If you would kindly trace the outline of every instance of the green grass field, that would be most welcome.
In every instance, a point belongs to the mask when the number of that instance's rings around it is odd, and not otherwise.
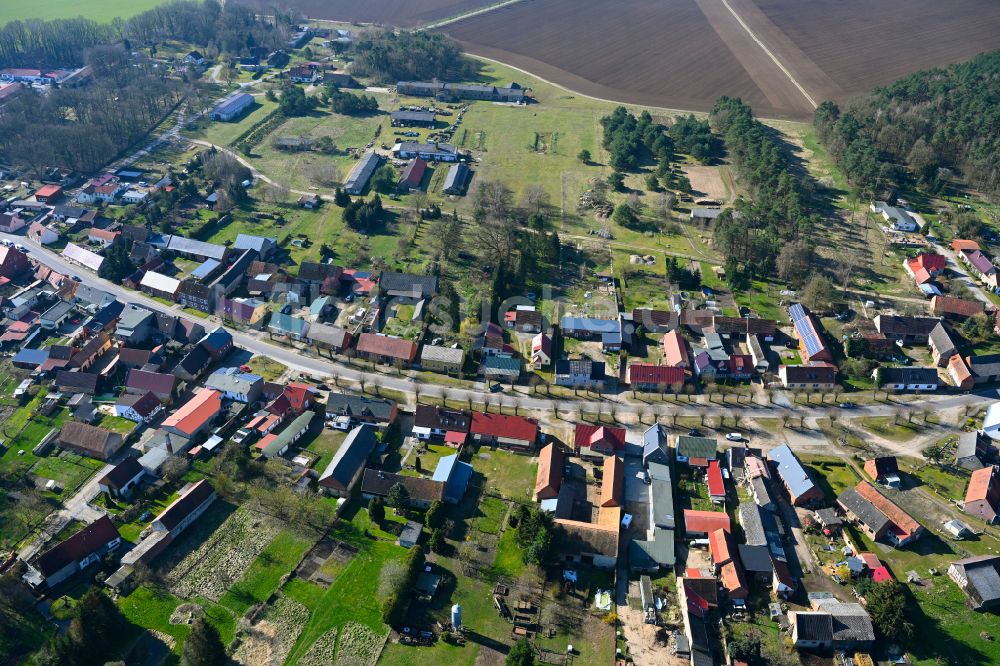
[[[78,0],[4,0],[0,5],[0,26],[14,20],[75,18],[81,16],[103,23],[109,22],[116,17],[127,18],[164,3],[166,0],[100,0],[90,3],[82,3]]]
[[[239,615],[243,614],[252,604],[266,601],[278,587],[280,579],[297,565],[302,556],[314,541],[289,530],[284,530],[276,536],[239,580],[224,594],[219,603]]]

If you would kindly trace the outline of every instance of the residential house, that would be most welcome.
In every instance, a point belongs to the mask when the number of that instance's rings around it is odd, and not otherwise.
[[[278,312],[272,314],[267,326],[268,333],[272,336],[278,336],[294,341],[306,341],[311,323],[302,318],[288,314]]]
[[[395,422],[398,415],[398,406],[390,400],[365,397],[332,392],[327,395],[326,405],[327,419],[332,421],[332,425],[337,429],[346,430],[360,424],[366,424],[371,425],[378,429],[383,429]]]
[[[122,311],[118,320],[115,335],[119,342],[128,345],[138,345],[146,341],[153,334],[155,323],[155,317],[152,311],[129,303]]]
[[[873,370],[872,377],[878,387],[889,390],[912,391],[936,391],[938,387],[938,374],[936,368],[909,367],[880,367]]]
[[[668,446],[667,435],[664,426],[657,424],[647,429],[643,435],[643,465],[647,467],[651,463],[666,465],[670,465],[670,454],[668,450]]]
[[[602,350],[606,352],[615,352],[622,349],[623,339],[620,319],[603,319],[584,317],[576,317],[564,316],[561,321],[560,327],[564,336],[580,339],[600,338],[602,345]]]
[[[694,467],[707,468],[708,461],[716,458],[718,443],[716,439],[705,437],[685,435],[676,437],[674,454],[677,462],[687,464]]]
[[[427,162],[418,157],[411,160],[403,170],[397,184],[397,189],[402,192],[419,190],[427,170]]]
[[[465,350],[460,346],[449,347],[434,345],[424,345],[421,350],[420,359],[421,369],[452,374],[461,374],[465,360]]]
[[[789,494],[792,504],[796,506],[802,506],[821,501],[823,497],[823,492],[813,481],[805,468],[787,445],[783,445],[768,452],[767,456],[769,461],[774,465],[778,475]]]
[[[790,389],[811,389],[822,390],[831,389],[836,386],[836,380],[837,368],[833,364],[821,362],[798,365],[779,365],[778,377],[783,387]]]
[[[126,377],[125,388],[127,393],[141,395],[151,391],[159,401],[165,404],[172,402],[177,383],[177,377],[172,374],[154,372],[138,369],[130,369]]]
[[[516,308],[505,313],[505,327],[523,333],[540,333],[545,323],[543,315],[534,306],[518,305]]]
[[[452,504],[458,504],[464,497],[474,471],[470,464],[459,460],[458,453],[442,457],[435,468],[431,479],[444,484],[444,502]]]
[[[420,477],[407,476],[369,468],[365,468],[361,483],[361,491],[362,497],[369,500],[376,497],[386,500],[393,486],[400,484],[407,490],[408,506],[418,510],[426,510],[434,501],[444,501],[445,483],[431,479]]]
[[[707,538],[710,533],[720,529],[731,533],[731,524],[729,515],[723,511],[709,511],[686,509],[683,511],[686,535],[689,538]]]
[[[50,548],[29,562],[23,578],[28,585],[36,590],[54,587],[79,571],[100,560],[106,554],[116,549],[121,543],[121,538],[110,518],[105,515],[75,533],[67,539]]]
[[[555,361],[555,381],[556,385],[578,389],[594,389],[603,388],[608,379],[605,373],[605,363],[594,361],[588,358],[566,360],[562,359]]]
[[[222,412],[222,393],[216,390],[208,389],[203,389],[163,421],[161,428],[169,433],[173,434],[188,440],[192,440],[207,430],[214,420]]]
[[[577,423],[575,427],[574,438],[574,450],[577,455],[592,455],[613,456],[624,452],[626,441],[626,432],[625,428],[584,424]]]
[[[223,399],[232,400],[243,403],[254,403],[259,399],[264,382],[262,377],[255,374],[242,372],[239,368],[232,367],[218,369],[207,377],[204,383],[205,387],[219,391],[222,395]]]
[[[63,425],[57,438],[57,444],[62,448],[86,456],[102,460],[108,460],[124,445],[124,439],[122,435],[103,428],[75,421],[66,421]]]
[[[311,323],[305,336],[308,342],[318,350],[326,350],[331,353],[343,353],[350,345],[353,339],[352,334],[347,330],[337,326],[319,323]]]
[[[144,469],[139,463],[137,458],[128,456],[98,480],[98,487],[100,491],[113,498],[129,498],[133,489],[142,481],[146,473]]]
[[[665,358],[664,362],[666,366],[680,368],[690,368],[688,345],[678,330],[674,329],[665,334],[662,342],[665,354]]]
[[[535,369],[542,369],[548,367],[552,362],[552,340],[550,336],[545,333],[539,333],[532,339],[531,358],[531,366]]]
[[[992,524],[1000,521],[1000,471],[1000,467],[992,465],[972,471],[966,493],[963,507],[966,512]]]
[[[319,478],[318,484],[325,493],[340,497],[349,497],[352,490],[362,474],[369,458],[375,450],[378,444],[374,428],[369,425],[361,425],[356,427],[351,431]]]
[[[966,596],[970,606],[977,611],[985,611],[1000,606],[1000,556],[992,555],[980,555],[957,560],[949,566],[948,575],[958,586]]]
[[[13,247],[0,246],[0,277],[11,278],[15,278],[27,271],[31,266],[26,254]]]
[[[150,391],[143,394],[124,394],[117,399],[114,408],[115,415],[139,423],[147,423],[152,420],[163,410],[163,406],[159,399]]]
[[[536,420],[526,417],[490,413],[474,412],[470,432],[474,440],[485,445],[511,449],[520,452],[530,452],[534,451],[539,435],[539,426]]]
[[[377,362],[387,364],[393,364],[407,367],[413,363],[417,354],[417,346],[413,341],[402,338],[373,333],[362,333],[358,339],[356,350],[358,356]]]
[[[800,352],[805,362],[822,361],[830,362],[834,359],[823,336],[822,329],[817,319],[803,304],[795,303],[789,309],[789,314],[795,331],[795,335],[799,342]]]
[[[904,232],[913,232],[918,230],[919,226],[914,218],[909,211],[897,206],[893,206],[883,201],[877,201],[870,205],[871,211],[882,215],[883,219],[888,223],[893,230]]]
[[[941,321],[935,317],[927,317],[900,315],[892,315],[880,314],[873,319],[876,329],[888,339],[901,342],[905,344],[927,344],[930,334]]]
[[[837,499],[837,503],[850,519],[858,524],[869,538],[876,541],[883,541],[895,547],[902,547],[919,538],[924,533],[925,529],[903,510],[880,493],[869,483],[862,481],[853,488],[845,489]]]
[[[996,291],[998,287],[998,271],[992,260],[979,249],[958,252],[958,256],[966,265],[970,273],[980,281],[991,289]]]
[[[412,431],[413,435],[422,440],[441,440],[453,446],[460,446],[465,443],[471,428],[472,416],[467,412],[434,405],[418,405],[415,411],[414,424]]]
[[[676,392],[682,388],[687,379],[687,373],[683,368],[663,366],[641,363],[634,363],[629,365],[626,371],[626,380],[633,390],[642,391],[664,391],[669,390]]]
[[[73,313],[75,309],[74,304],[66,301],[58,301],[54,305],[43,312],[39,317],[39,324],[42,329],[50,331],[57,329],[65,323]]]
[[[221,316],[227,321],[254,328],[260,328],[268,312],[267,303],[262,300],[247,298],[237,298],[233,299],[223,298],[221,302],[222,308]]]

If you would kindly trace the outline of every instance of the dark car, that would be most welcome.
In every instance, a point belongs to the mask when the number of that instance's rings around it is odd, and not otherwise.
[[[687,435],[693,437],[700,437],[702,436],[702,432],[700,430],[696,429],[692,429],[688,431]]]

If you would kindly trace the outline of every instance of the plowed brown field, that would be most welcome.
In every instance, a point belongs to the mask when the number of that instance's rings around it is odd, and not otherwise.
[[[498,0],[283,0],[279,2],[275,0],[240,0],[265,12],[268,8],[279,4],[284,10],[295,9],[301,11],[311,18],[411,27],[459,15],[492,4],[496,4]]]

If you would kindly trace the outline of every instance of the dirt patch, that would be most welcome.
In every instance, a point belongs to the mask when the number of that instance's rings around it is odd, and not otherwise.
[[[711,166],[687,165],[682,168],[690,181],[694,195],[699,198],[707,198],[723,203],[728,202],[731,197],[722,174],[722,167]]]
[[[191,624],[195,619],[204,615],[204,609],[200,604],[187,603],[178,605],[169,619],[170,624],[174,625]]]

